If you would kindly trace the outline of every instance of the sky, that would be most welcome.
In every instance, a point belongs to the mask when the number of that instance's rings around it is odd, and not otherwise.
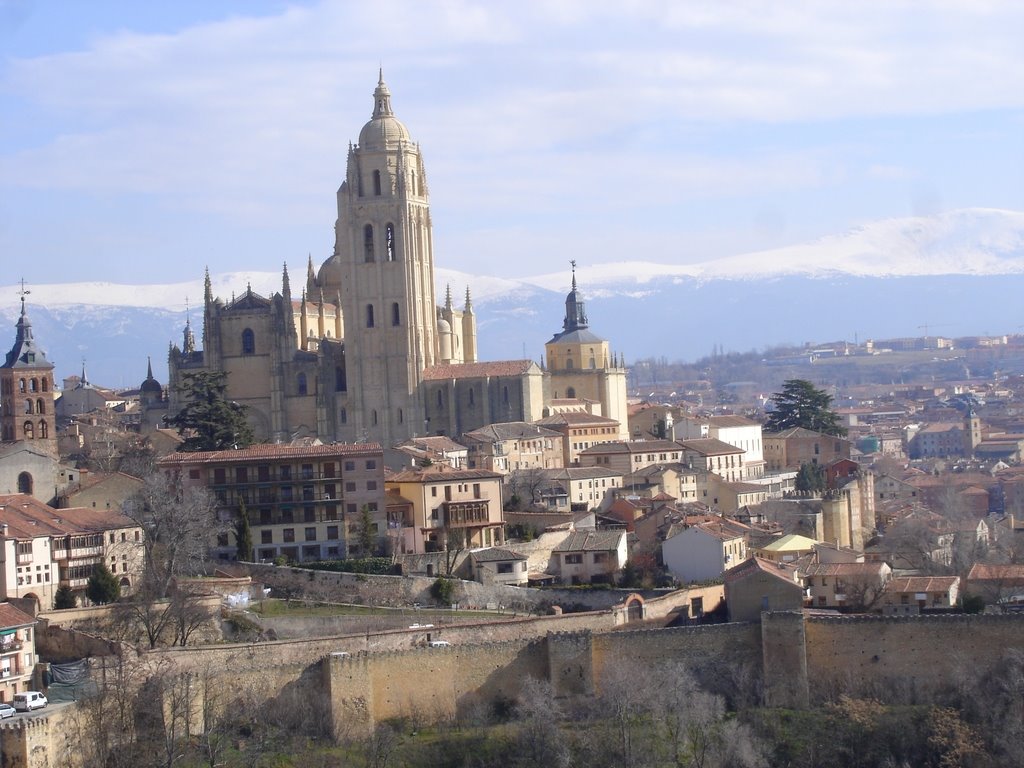
[[[309,254],[318,265],[332,253],[336,190],[344,176],[347,149],[369,117],[379,68],[383,68],[396,114],[423,149],[430,192],[436,265],[479,275],[513,277],[550,273],[573,258],[583,265],[638,260],[680,265],[800,243],[876,220],[975,207],[1024,210],[1024,3],[991,1],[733,2],[729,0],[516,0],[377,0],[369,2],[0,0],[0,285],[102,280],[133,284],[179,282],[212,273],[303,269]]]

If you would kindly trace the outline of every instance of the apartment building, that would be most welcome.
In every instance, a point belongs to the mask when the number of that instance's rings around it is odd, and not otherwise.
[[[32,690],[32,675],[38,658],[35,651],[35,619],[7,602],[0,602],[0,702],[11,703],[16,693]]]
[[[497,546],[504,542],[502,507],[501,474],[481,469],[455,470],[442,464],[428,467],[418,467],[389,475],[386,481],[388,493],[387,501],[389,534],[394,537],[396,551],[409,554],[442,551],[455,546],[472,548]]]
[[[62,585],[70,587],[79,597],[83,597],[87,582],[97,564],[104,563],[120,581],[123,593],[130,592],[138,582],[142,570],[144,557],[142,528],[129,518],[116,511],[85,508],[56,509],[26,494],[0,496],[0,586],[4,598],[27,598],[36,600],[43,611],[52,608],[57,588]]]
[[[178,474],[185,485],[205,487],[215,496],[219,518],[227,525],[236,519],[243,504],[249,517],[256,560],[270,560],[282,556],[297,562],[371,555],[387,549],[383,450],[377,443],[358,444],[300,445],[258,444],[245,449],[204,452],[176,452],[157,461],[161,470]],[[214,556],[224,560],[239,557],[234,536],[224,532],[212,546]],[[363,552],[364,507],[369,514],[370,533],[375,537],[374,552]]]

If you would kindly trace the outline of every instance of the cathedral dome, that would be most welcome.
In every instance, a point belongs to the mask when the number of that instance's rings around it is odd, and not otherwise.
[[[393,117],[372,118],[362,129],[359,136],[359,147],[365,149],[381,149],[399,142],[410,142],[409,132],[400,121]]]
[[[371,120],[363,126],[359,136],[359,146],[363,149],[382,149],[389,145],[393,145],[400,142],[410,142],[410,136],[406,127],[395,117],[391,107],[390,94],[381,74],[376,88],[374,92],[374,108]]]

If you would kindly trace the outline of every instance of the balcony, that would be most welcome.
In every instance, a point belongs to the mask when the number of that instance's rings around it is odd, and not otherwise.
[[[17,553],[17,564],[22,565],[27,564],[31,564],[33,560],[33,556],[32,553]]]
[[[23,641],[14,641],[10,642],[0,643],[0,654],[12,653],[22,650],[23,646]]]

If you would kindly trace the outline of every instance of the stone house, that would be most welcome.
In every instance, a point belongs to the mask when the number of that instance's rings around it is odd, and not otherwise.
[[[572,533],[552,550],[552,557],[558,572],[560,581],[565,584],[614,583],[617,576],[625,565],[628,558],[628,543],[626,530],[612,530],[610,531],[576,531]]]
[[[698,582],[717,578],[727,569],[747,558],[750,528],[743,524],[724,518],[712,516],[692,525],[674,526],[662,545],[662,561],[675,577],[685,583]]]
[[[528,558],[509,549],[497,547],[491,547],[480,550],[476,550],[470,553],[470,561],[475,580],[485,584],[500,584],[514,586],[526,586],[528,582]]]
[[[762,611],[781,611],[800,610],[804,603],[804,589],[795,566],[771,562],[758,557],[751,557],[725,571],[723,576],[729,620],[733,622],[760,622]]]
[[[764,433],[763,438],[764,455],[768,471],[780,471],[788,469],[797,469],[805,463],[826,465],[841,459],[849,459],[851,455],[851,442],[841,437],[828,435],[802,428],[796,427],[777,433]]]
[[[881,601],[882,609],[889,608],[906,609],[907,606],[917,610],[928,608],[952,608],[957,605],[960,589],[960,576],[908,576],[906,577],[893,577],[886,585]]]
[[[816,608],[845,608],[859,611],[870,609],[880,601],[885,587],[892,575],[892,568],[886,562],[841,563],[808,563],[800,565],[800,574],[806,584],[812,606]]]
[[[464,434],[461,439],[468,449],[467,468],[485,469],[506,474],[513,471],[539,469],[548,469],[562,466],[564,451],[564,436],[558,432],[525,422],[508,422],[492,424]]]

